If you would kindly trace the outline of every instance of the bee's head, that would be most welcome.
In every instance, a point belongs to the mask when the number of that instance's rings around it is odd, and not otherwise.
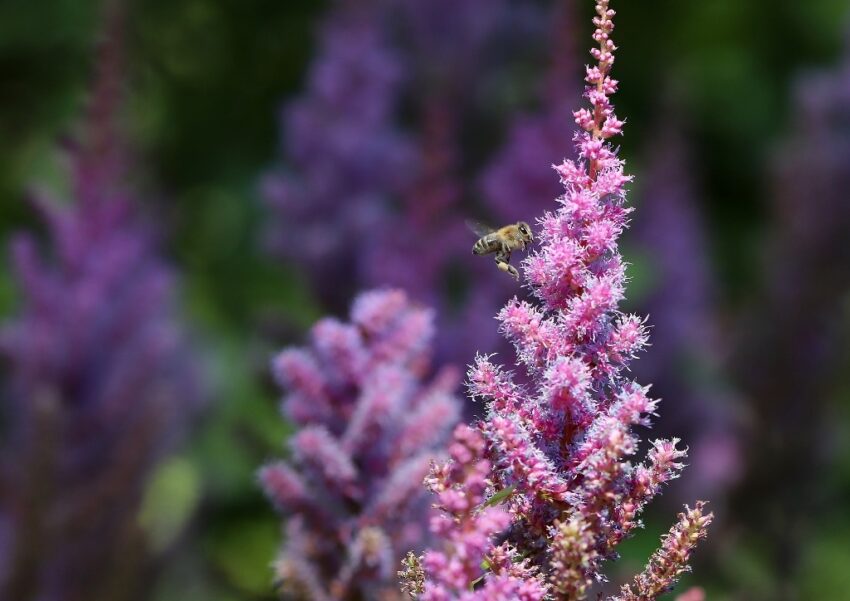
[[[530,227],[528,223],[524,222],[519,222],[517,225],[519,231],[523,238],[530,242],[533,241],[533,234]]]

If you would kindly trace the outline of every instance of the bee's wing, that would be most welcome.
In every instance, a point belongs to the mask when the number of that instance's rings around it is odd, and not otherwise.
[[[474,233],[479,237],[483,237],[495,231],[495,229],[475,220],[471,220],[467,219],[465,222],[467,227]]]

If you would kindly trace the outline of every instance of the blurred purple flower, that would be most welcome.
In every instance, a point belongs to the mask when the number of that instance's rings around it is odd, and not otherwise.
[[[410,548],[421,549],[427,541],[428,499],[421,482],[459,416],[460,404],[452,391],[457,383],[453,371],[443,371],[426,383],[433,314],[413,304],[402,291],[375,291],[362,294],[352,303],[350,324],[326,317],[313,327],[309,347],[284,349],[273,361],[273,372],[287,392],[283,402],[284,415],[300,429],[290,440],[292,457],[288,461],[269,464],[258,475],[268,496],[287,518],[287,539],[275,566],[277,578],[283,590],[297,599],[388,599],[397,594],[396,572],[403,553]]]
[[[699,587],[691,587],[691,588],[680,594],[676,597],[675,601],[705,601],[706,597],[705,591]]]
[[[267,177],[263,189],[273,216],[267,231],[270,245],[280,256],[298,261],[325,305],[339,310],[342,300],[359,287],[391,286],[404,288],[412,297],[438,309],[436,352],[439,362],[469,363],[476,349],[498,350],[498,337],[489,325],[502,302],[516,289],[508,278],[500,278],[488,262],[469,256],[475,238],[463,225],[470,215],[479,165],[470,164],[466,122],[481,113],[477,94],[494,71],[493,50],[505,36],[517,8],[504,1],[472,0],[459,3],[443,0],[406,0],[396,3],[342,4],[331,12],[322,40],[320,56],[312,66],[306,93],[284,110],[284,160],[289,172],[277,171]],[[553,116],[534,126],[531,138],[508,142],[524,155],[532,145],[541,161],[524,162],[533,172],[532,179],[544,179],[541,201],[555,193],[556,179],[544,166],[563,157],[552,136],[564,133],[558,144],[570,138],[573,128],[560,88],[572,59],[563,43],[558,45],[546,98],[550,97]],[[339,84],[321,86],[322,74]],[[536,212],[523,212],[522,219],[532,219]],[[558,24],[571,20],[565,10]],[[527,203],[527,199],[515,197],[510,202]],[[560,125],[554,132],[550,124],[557,119]],[[511,171],[506,178],[525,178]],[[347,93],[349,87],[357,85],[357,93]],[[348,131],[345,145],[338,140]]]
[[[830,446],[845,435],[835,430],[832,402],[844,374],[848,344],[846,329],[836,324],[845,313],[850,283],[850,205],[847,198],[850,174],[850,44],[835,69],[808,73],[797,80],[791,133],[779,149],[772,165],[771,195],[773,223],[766,234],[763,293],[741,317],[742,349],[735,359],[738,378],[754,409],[752,432],[747,450],[746,484],[738,493],[738,508],[749,529],[771,541],[771,562],[780,579],[776,586],[788,588],[803,559],[802,552],[813,521],[829,493],[823,487],[835,458]],[[765,515],[777,516],[772,520],[753,519]],[[757,496],[769,504],[751,502]]]
[[[390,198],[410,185],[411,165],[416,163],[414,145],[399,130],[395,121],[406,66],[385,37],[379,2],[348,3],[343,3],[332,12],[320,35],[318,57],[312,66],[304,95],[286,105],[282,114],[282,137],[286,168],[268,173],[261,187],[272,217],[266,238],[271,251],[283,257],[298,260],[320,297],[331,306],[357,285],[360,274],[360,252],[374,240],[384,234]]]
[[[460,207],[463,194],[462,183],[457,172],[457,132],[456,115],[446,102],[437,97],[425,110],[420,152],[421,164],[416,182],[401,199],[403,209],[386,219],[383,233],[364,250],[364,280],[371,286],[389,285],[402,288],[413,297],[438,309],[438,322],[435,354],[440,362],[467,363],[474,355],[476,348],[495,348],[498,338],[491,325],[501,299],[507,296],[511,282],[501,279],[490,264],[470,256],[470,250],[476,238],[466,229]],[[464,288],[465,292],[450,289],[452,276],[458,280],[454,285]]]
[[[581,96],[579,84],[580,70],[577,51],[574,47],[576,22],[574,0],[560,0],[552,20],[550,67],[541,92],[541,107],[537,112],[518,114],[510,126],[505,143],[479,177],[479,186],[484,200],[495,219],[501,223],[511,223],[539,215],[549,207],[550,199],[560,193],[560,186],[550,166],[574,155],[570,142],[576,130],[569,107],[575,105]]]
[[[195,367],[175,313],[173,273],[158,256],[152,233],[135,212],[135,200],[125,186],[126,150],[116,119],[122,103],[122,4],[107,5],[106,37],[98,52],[96,76],[82,142],[71,150],[73,201],[68,206],[39,194],[36,204],[47,224],[45,251],[31,234],[19,234],[12,243],[13,270],[22,299],[19,315],[0,327],[0,351],[7,377],[2,390],[8,433],[0,474],[0,595],[3,599],[112,600],[141,598],[146,587],[140,576],[146,571],[146,539],[137,521],[142,493],[148,477],[195,410],[199,399]]]
[[[625,286],[625,270],[617,245],[631,210],[625,207],[625,186],[630,180],[609,139],[621,132],[623,122],[616,117],[610,99],[618,85],[609,75],[616,49],[610,37],[614,12],[605,0],[597,0],[594,39],[600,45],[590,51],[598,66],[588,67],[586,96],[593,107],[573,113],[583,132],[575,136],[577,161],[567,160],[556,168],[565,189],[556,213],[547,213],[540,224],[542,248],[524,261],[526,279],[538,302],[509,301],[498,315],[503,333],[515,346],[519,366],[528,376],[529,384],[518,384],[513,374],[480,355],[468,373],[470,392],[487,402],[488,412],[478,429],[487,444],[475,444],[475,432],[457,431],[450,461],[433,468],[427,484],[438,496],[442,517],[431,523],[442,544],[422,556],[422,578],[413,578],[407,589],[422,588],[422,600],[544,599],[580,600],[586,598],[594,582],[602,579],[602,562],[615,557],[615,548],[640,525],[639,516],[645,506],[682,470],[685,451],[677,449],[678,439],[654,441],[644,463],[634,466],[630,459],[638,450],[634,426],[646,426],[658,403],[647,396],[648,389],[627,377],[626,367],[648,342],[642,319],[619,312]],[[683,514],[636,582],[636,598],[651,600],[670,588],[686,567],[691,551],[711,520],[700,504]],[[409,558],[406,577],[417,575]]]
[[[740,434],[732,406],[733,397],[722,381],[717,298],[703,219],[699,211],[693,179],[694,170],[684,135],[676,117],[665,111],[665,119],[647,152],[646,172],[641,190],[641,209],[634,221],[632,240],[652,268],[654,286],[640,304],[654,330],[652,349],[633,369],[638,378],[653,382],[654,392],[666,400],[662,428],[686,432],[691,441],[691,467],[678,490],[691,496],[720,497],[737,480],[741,470]]]
[[[487,48],[492,44],[494,34],[503,21],[509,3],[504,0],[401,0],[394,8],[394,15],[400,24],[400,45],[411,57],[411,64],[417,76],[421,95],[437,89],[442,95],[457,96],[457,101],[461,103],[468,101],[469,81],[477,76]]]

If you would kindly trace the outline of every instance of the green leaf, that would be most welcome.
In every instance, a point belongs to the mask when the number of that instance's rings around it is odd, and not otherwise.
[[[156,469],[147,487],[139,515],[139,523],[147,534],[152,549],[159,553],[168,548],[182,531],[197,507],[200,495],[200,482],[195,466],[184,457],[175,457],[168,460]]]
[[[485,502],[481,506],[482,509],[496,505],[501,503],[508,499],[512,494],[516,488],[515,484],[507,488],[501,490],[496,493]]]

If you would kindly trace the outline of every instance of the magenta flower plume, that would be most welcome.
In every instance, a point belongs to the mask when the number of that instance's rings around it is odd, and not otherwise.
[[[460,402],[452,393],[457,379],[451,371],[440,372],[429,382],[424,381],[432,333],[432,313],[411,303],[401,291],[377,291],[361,294],[352,305],[350,324],[327,317],[313,327],[309,347],[284,349],[273,361],[274,374],[287,391],[283,401],[284,414],[300,429],[290,440],[291,460],[266,465],[258,475],[268,496],[287,518],[287,539],[275,567],[280,586],[294,598],[317,600],[382,599],[397,595],[396,572],[403,553],[410,548],[422,549],[427,542],[428,496],[420,485],[459,416]]]
[[[434,467],[426,481],[428,488],[438,496],[437,507],[442,513],[431,521],[432,530],[452,552],[430,551],[423,557],[422,566],[430,579],[420,598],[426,601],[443,601],[449,599],[520,599],[524,601],[535,601],[545,598],[547,585],[538,576],[536,568],[518,560],[516,550],[509,544],[496,548],[492,547],[492,538],[508,527],[511,521],[509,512],[498,506],[482,507],[489,485],[490,463],[484,457],[486,442],[480,432],[468,426],[459,426],[455,431],[453,444],[449,448],[450,460]],[[489,561],[492,577],[473,593],[469,593],[469,585],[480,577],[482,564]]]
[[[619,596],[610,601],[641,601],[645,599],[653,599],[671,589],[681,574],[689,571],[688,561],[693,550],[698,541],[705,536],[705,527],[711,520],[711,516],[704,513],[704,503],[698,502],[693,510],[686,507],[686,511],[679,515],[679,520],[664,538],[661,548],[654,553],[644,571],[635,577],[633,584],[624,586]],[[688,597],[698,599],[705,598],[700,589],[693,589],[687,593]]]
[[[477,429],[486,442],[481,460],[472,452],[454,452],[449,463],[436,469],[428,483],[437,492],[443,516],[432,524],[444,545],[423,555],[422,600],[509,598],[575,600],[586,599],[594,583],[603,579],[602,562],[615,558],[615,547],[639,526],[642,509],[682,470],[685,453],[675,439],[654,441],[643,464],[632,464],[640,442],[633,428],[648,425],[658,405],[645,388],[629,378],[626,367],[648,342],[642,319],[617,310],[625,289],[625,267],[617,244],[631,210],[625,206],[625,185],[631,180],[609,139],[621,133],[623,122],[615,115],[611,100],[618,83],[610,77],[616,47],[611,39],[613,13],[607,0],[597,0],[593,56],[598,64],[587,68],[585,96],[592,106],[573,113],[582,131],[575,136],[576,158],[556,167],[565,189],[555,213],[547,213],[540,221],[541,249],[524,261],[526,280],[538,302],[509,301],[498,316],[503,334],[515,345],[519,368],[526,371],[528,384],[519,384],[513,373],[480,355],[468,373],[470,393],[487,402],[487,414]],[[665,540],[640,583],[639,599],[652,599],[671,586],[684,567],[692,547],[712,518],[699,503],[695,512],[688,512]],[[471,434],[460,430],[454,444],[470,447]]]

